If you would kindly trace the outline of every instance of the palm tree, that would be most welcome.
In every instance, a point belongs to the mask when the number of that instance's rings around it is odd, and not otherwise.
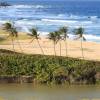
[[[11,30],[13,36],[11,37],[15,37],[17,40],[17,42],[22,53],[23,53],[23,51],[18,38],[18,30],[17,32],[16,28],[13,27]]]
[[[59,30],[59,31],[61,34],[62,38],[60,39],[63,39],[65,41],[66,51],[66,56],[68,55],[67,52],[68,54],[67,50],[68,51],[67,47],[68,49],[67,37],[68,39],[68,28],[66,27],[61,27]]]
[[[75,35],[79,36],[75,39],[81,39],[81,45],[82,55],[83,60],[84,58],[83,46],[82,42],[87,40],[85,38],[83,35],[84,33],[84,29],[82,27],[78,27],[80,28],[75,29]]]
[[[55,32],[51,32],[48,34],[48,38],[53,41],[54,45],[54,54],[56,57],[56,47],[55,47],[57,43],[59,40],[58,35],[58,31],[53,31]]]
[[[57,40],[59,41],[60,49],[60,57],[62,53],[61,49],[62,51],[61,46],[62,36],[62,32],[59,30],[55,32],[57,32],[56,36],[57,34]]]
[[[13,46],[13,50],[15,51],[14,44],[14,38],[17,38],[17,41],[21,51],[22,53],[23,51],[19,42],[18,37],[18,33],[15,27],[10,23],[5,23],[4,25],[4,29],[9,32],[9,36],[7,37],[11,37]]]
[[[13,32],[14,31],[12,27],[12,24],[7,22],[7,23],[4,24],[4,31],[5,29],[8,33],[9,31],[9,36],[7,37],[11,37],[12,42],[13,46],[13,51],[15,52],[14,44],[14,40],[13,39],[15,35]]]
[[[34,28],[33,28],[30,30],[31,34],[30,36],[32,36],[32,41],[30,42],[32,42],[36,39],[39,46],[43,55],[44,55],[44,52],[40,44],[39,40],[39,38],[40,40],[39,35],[36,29]]]
[[[61,36],[62,33],[58,31],[58,37],[60,48],[60,57],[62,53],[61,44],[62,37]]]

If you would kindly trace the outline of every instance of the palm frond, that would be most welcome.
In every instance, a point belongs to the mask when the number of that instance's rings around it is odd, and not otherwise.
[[[66,40],[67,37],[68,39],[68,28],[66,27],[61,27],[58,31],[60,32],[61,38],[62,40]]]
[[[8,30],[12,28],[12,24],[7,22],[8,23],[3,24],[3,28],[6,30]]]
[[[81,38],[84,33],[84,29],[82,27],[78,27],[80,28],[75,29],[74,33],[75,31],[75,35],[80,35]]]
[[[13,37],[18,37],[18,33],[16,29],[17,28],[11,28],[10,31],[10,35]]]
[[[38,34],[37,30],[35,28],[31,28],[33,29],[30,29],[31,35],[29,36],[35,37],[33,38],[39,39],[39,35],[41,34]]]
[[[59,36],[59,32],[57,31],[53,31],[55,32],[51,32],[48,34],[48,38],[54,42],[57,43],[58,42],[60,37]]]
[[[67,27],[62,27],[58,30],[63,33],[67,33],[68,31]]]
[[[83,35],[83,41],[86,41],[86,39]]]
[[[76,36],[75,40],[82,38],[85,42],[86,40],[84,36],[83,37],[84,32],[84,28],[80,27],[76,29],[75,28],[74,32],[77,37]]]

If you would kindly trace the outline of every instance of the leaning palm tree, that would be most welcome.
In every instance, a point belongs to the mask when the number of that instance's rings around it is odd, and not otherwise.
[[[83,46],[82,42],[87,40],[85,38],[83,35],[84,33],[84,29],[82,27],[78,27],[80,28],[75,29],[75,35],[78,37],[75,39],[81,39],[81,46],[82,56],[83,60],[84,58]]]
[[[56,47],[55,47],[58,41],[59,41],[58,36],[58,31],[54,31],[56,32],[51,32],[48,34],[48,38],[53,41],[54,45],[54,54],[56,57]]]
[[[13,46],[13,49],[15,53],[14,41],[14,38],[16,38],[21,51],[22,53],[23,51],[19,42],[18,37],[18,33],[15,27],[10,23],[5,23],[4,26],[4,31],[5,29],[8,33],[9,31],[9,36],[7,37],[11,37],[12,42]]]
[[[32,42],[36,39],[39,46],[43,55],[44,55],[44,52],[40,44],[39,40],[39,38],[40,40],[39,35],[36,29],[35,28],[31,28],[33,29],[30,29],[31,34],[29,35],[33,37],[32,38],[31,42]]]
[[[62,38],[65,42],[66,50],[66,56],[68,56],[68,48],[67,50],[68,46],[67,40],[68,36],[68,28],[66,27],[61,27],[59,30],[60,33],[62,37],[61,40]]]
[[[14,43],[14,37],[15,35],[13,31],[14,31],[12,27],[12,24],[8,22],[3,25],[4,26],[4,30],[6,30],[9,34],[10,35],[6,38],[11,37],[13,48],[14,53],[15,52]]]
[[[22,53],[23,53],[23,51],[18,38],[18,30],[17,32],[16,28],[13,27],[11,30],[12,35],[12,39],[14,36],[17,40],[17,42]]]
[[[57,40],[59,41],[60,49],[60,57],[62,53],[61,45],[62,37],[62,32],[59,30],[58,29],[56,36],[57,34]]]

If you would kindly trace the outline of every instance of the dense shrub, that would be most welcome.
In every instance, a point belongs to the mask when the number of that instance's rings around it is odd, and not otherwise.
[[[76,82],[84,83],[93,84],[91,83],[96,83],[96,79],[95,75],[100,72],[100,62],[91,61],[81,60],[73,58],[59,57],[50,56],[38,55],[29,55],[17,53],[15,53],[11,51],[4,50],[0,50],[0,76],[22,76],[24,75],[29,76],[33,76],[35,80],[36,80],[41,83],[55,83],[60,84],[68,82],[69,83],[78,83]]]

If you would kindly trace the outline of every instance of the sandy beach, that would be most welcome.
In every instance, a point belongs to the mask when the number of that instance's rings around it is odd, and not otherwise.
[[[29,39],[20,40],[22,39],[19,40],[22,50],[22,51],[21,50],[18,44],[17,40],[14,40],[14,47],[15,51],[19,52],[22,52],[23,50],[23,53],[30,54],[44,54],[41,51],[41,50],[38,44],[37,40],[35,40],[31,43],[30,44],[31,39],[27,38]],[[90,42],[83,42],[84,58],[88,60],[95,60],[100,61],[100,43]],[[70,57],[78,58],[82,58],[81,46],[81,42],[77,40],[76,42],[76,40],[72,40],[68,39],[66,42],[67,42],[67,55]],[[54,46],[52,41],[42,37],[41,38],[39,41],[41,46],[43,50],[45,55],[54,55]],[[66,50],[65,43],[64,41],[61,41],[57,43],[56,46],[56,55],[59,56],[60,56],[60,42],[61,44],[61,56],[66,56]],[[0,49],[5,49],[14,51],[13,50],[13,48],[11,40],[10,40],[5,44],[0,44]]]

